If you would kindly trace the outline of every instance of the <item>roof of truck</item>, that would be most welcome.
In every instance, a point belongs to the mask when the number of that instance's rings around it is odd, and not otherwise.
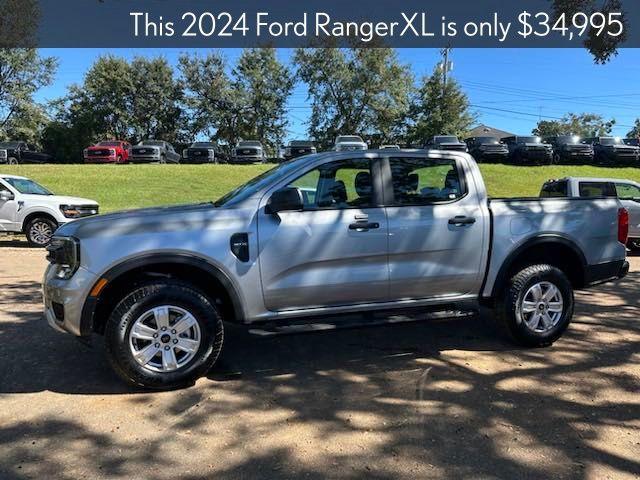
[[[3,178],[10,178],[26,180],[28,179],[27,177],[15,175],[5,174],[1,174],[0,172],[0,177]]]
[[[639,183],[629,179],[623,179],[596,177],[565,177],[557,179],[551,179],[546,182],[566,181],[589,182],[613,182],[630,183],[637,184]]]

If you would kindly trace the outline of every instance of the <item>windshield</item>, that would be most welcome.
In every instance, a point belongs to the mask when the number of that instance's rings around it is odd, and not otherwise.
[[[252,179],[223,196],[213,204],[217,207],[226,206],[240,202],[250,197],[260,190],[268,186],[272,183],[294,171],[299,168],[300,163],[296,160],[291,162],[283,163],[271,169]],[[308,156],[302,158],[310,158]]]
[[[483,144],[499,144],[500,142],[497,138],[493,137],[478,137],[477,140],[478,143]]]
[[[97,144],[97,146],[110,147],[116,147],[120,145],[120,143],[118,142],[114,142],[104,141],[106,142],[101,142]]]
[[[603,137],[601,138],[600,139],[600,144],[605,145],[617,145],[622,144],[622,143],[621,139],[612,137]]]
[[[165,144],[161,141],[144,141],[140,143],[140,145],[151,146],[162,146]]]
[[[13,149],[18,147],[19,146],[19,142],[0,142],[0,148],[5,149]]]
[[[556,143],[561,144],[569,144],[573,145],[581,143],[581,138],[578,136],[560,136],[556,138]]]
[[[196,142],[191,145],[191,148],[214,148],[216,145],[214,143],[208,142]]]
[[[435,142],[448,143],[459,143],[458,138],[455,136],[439,136],[435,137]]]
[[[28,179],[14,178],[11,177],[2,179],[22,194],[45,195],[53,195],[53,193],[48,190],[44,187],[33,181]]]
[[[521,143],[537,143],[535,144],[541,143],[541,141],[540,137],[532,136],[528,136],[524,137],[518,137],[518,142]]]
[[[291,141],[290,144],[290,146],[295,147],[312,147],[313,145],[314,144],[310,141]]]
[[[257,141],[242,141],[238,143],[239,148],[240,147],[250,147],[248,146],[255,147],[261,147],[261,142]]]
[[[336,143],[345,142],[358,142],[363,143],[363,141],[361,137],[357,136],[340,136],[336,138]]]

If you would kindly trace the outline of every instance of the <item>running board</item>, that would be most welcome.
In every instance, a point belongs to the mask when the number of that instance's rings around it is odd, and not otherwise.
[[[414,312],[410,314],[389,314],[384,316],[379,313],[373,314],[352,314],[340,316],[326,317],[322,320],[301,320],[284,324],[264,324],[259,327],[250,328],[248,333],[259,336],[269,336],[304,333],[343,329],[385,325],[449,319],[466,318],[476,316],[478,312],[474,310],[469,311],[457,310],[443,310],[445,311],[419,312]]]

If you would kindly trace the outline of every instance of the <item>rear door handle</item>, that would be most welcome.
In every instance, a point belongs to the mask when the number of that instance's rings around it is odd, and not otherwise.
[[[363,231],[367,231],[371,229],[377,229],[380,227],[379,223],[375,222],[354,222],[356,223],[351,223],[349,226],[349,230]]]
[[[455,216],[457,217],[450,218],[448,222],[451,225],[468,225],[473,224],[477,221],[474,217],[460,216]]]

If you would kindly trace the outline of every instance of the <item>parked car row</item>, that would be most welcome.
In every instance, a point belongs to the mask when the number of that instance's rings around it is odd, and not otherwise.
[[[530,164],[593,163],[605,165],[626,165],[635,166],[640,164],[640,147],[637,139],[621,139],[617,137],[595,137],[584,139],[574,135],[563,135],[543,138],[536,136],[512,136],[499,139],[495,137],[488,136],[467,138],[464,143],[454,136],[445,135],[434,137],[428,140],[425,147],[431,149],[462,151],[469,152],[478,162],[487,161],[509,162],[515,164]]]

